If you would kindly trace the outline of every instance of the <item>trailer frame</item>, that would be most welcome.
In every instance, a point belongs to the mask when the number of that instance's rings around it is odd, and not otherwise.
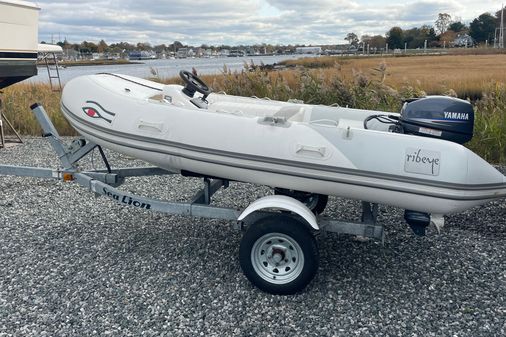
[[[118,188],[130,177],[141,177],[180,174],[157,167],[128,167],[112,169],[104,152],[100,146],[81,137],[76,138],[68,144],[62,139],[42,106],[38,104],[33,104],[31,109],[43,131],[42,136],[47,139],[60,161],[61,167],[57,169],[25,166],[5,165],[0,165],[0,175],[46,178],[74,182],[98,196],[105,196],[123,205],[141,209],[150,210],[173,215],[181,215],[225,220],[235,222],[235,228],[240,230],[253,226],[258,222],[270,217],[279,217],[285,219],[293,218],[296,223],[305,223],[312,233],[321,231],[352,235],[384,241],[384,229],[382,225],[377,223],[378,205],[362,201],[362,221],[358,222],[341,220],[313,214],[303,203],[288,196],[277,195],[267,196],[256,200],[244,209],[239,209],[212,205],[212,197],[218,190],[229,188],[230,180],[204,176],[195,177],[203,180],[203,187],[187,202],[163,201],[153,198],[136,195]],[[98,150],[106,168],[99,170],[88,170],[82,171],[76,163],[96,149]],[[291,293],[302,290],[297,287],[288,290],[282,287],[268,288],[259,287],[266,291],[276,293]]]

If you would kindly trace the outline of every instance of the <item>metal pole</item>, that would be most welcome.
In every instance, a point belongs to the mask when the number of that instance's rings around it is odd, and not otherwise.
[[[5,142],[4,133],[2,115],[3,117],[2,106],[2,92],[0,92],[0,148],[6,147],[5,146]]]
[[[4,125],[7,125],[12,131],[18,140],[19,143],[23,143],[21,137],[18,132],[17,132],[13,126],[5,116],[3,112],[2,92],[0,92],[0,148],[4,148],[6,146],[6,142],[4,129]]]
[[[18,139],[19,143],[23,143],[23,142],[20,135],[16,130],[14,127],[5,116],[2,112],[2,118],[4,122],[6,122],[9,127],[13,132],[17,139]]]
[[[502,5],[501,14],[501,22],[499,36],[499,48],[504,48],[504,5]]]

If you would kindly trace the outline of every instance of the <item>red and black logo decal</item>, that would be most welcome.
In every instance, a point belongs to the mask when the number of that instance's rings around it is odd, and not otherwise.
[[[84,112],[88,117],[95,118],[103,119],[109,123],[112,123],[112,119],[115,115],[116,114],[103,108],[99,103],[89,100],[85,102],[90,105],[82,107]]]

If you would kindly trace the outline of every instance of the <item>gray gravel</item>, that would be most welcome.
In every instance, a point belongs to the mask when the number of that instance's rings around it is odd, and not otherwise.
[[[320,272],[304,293],[293,296],[273,296],[257,290],[243,277],[237,258],[241,233],[234,230],[229,222],[166,215],[120,206],[105,198],[97,198],[75,184],[29,178],[0,177],[0,336],[356,336],[497,336],[506,334],[506,201],[497,201],[461,214],[447,217],[447,224],[440,236],[433,228],[424,239],[415,237],[403,222],[401,210],[382,206],[380,220],[387,232],[385,246],[375,241],[359,242],[348,236],[329,234],[318,236],[321,258]],[[183,200],[199,188],[198,181],[178,177],[166,178],[132,178],[123,188],[139,194]],[[0,150],[0,164],[56,166],[57,160],[44,140],[33,137],[21,146]],[[269,189],[233,183],[228,191],[216,195],[216,204],[243,207],[256,198],[271,193]],[[326,214],[336,217],[356,218],[360,216],[357,202],[331,198]],[[114,166],[140,165],[135,160],[110,153]]]

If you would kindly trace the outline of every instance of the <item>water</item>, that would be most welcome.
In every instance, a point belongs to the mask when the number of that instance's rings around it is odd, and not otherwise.
[[[60,68],[60,77],[63,83],[75,77],[83,75],[101,73],[115,73],[129,75],[143,78],[154,77],[153,71],[157,73],[160,78],[166,78],[178,76],[180,70],[187,70],[191,71],[192,67],[196,68],[199,74],[215,74],[220,73],[225,65],[232,70],[241,70],[244,66],[244,62],[253,62],[258,65],[262,62],[265,64],[273,64],[284,60],[300,58],[303,55],[280,55],[278,56],[260,56],[238,57],[212,58],[169,59],[147,60],[139,61],[143,64],[105,65],[95,66],[76,66],[64,68]],[[37,82],[49,82],[47,71],[45,66],[38,67],[38,75],[31,78],[26,81]]]

